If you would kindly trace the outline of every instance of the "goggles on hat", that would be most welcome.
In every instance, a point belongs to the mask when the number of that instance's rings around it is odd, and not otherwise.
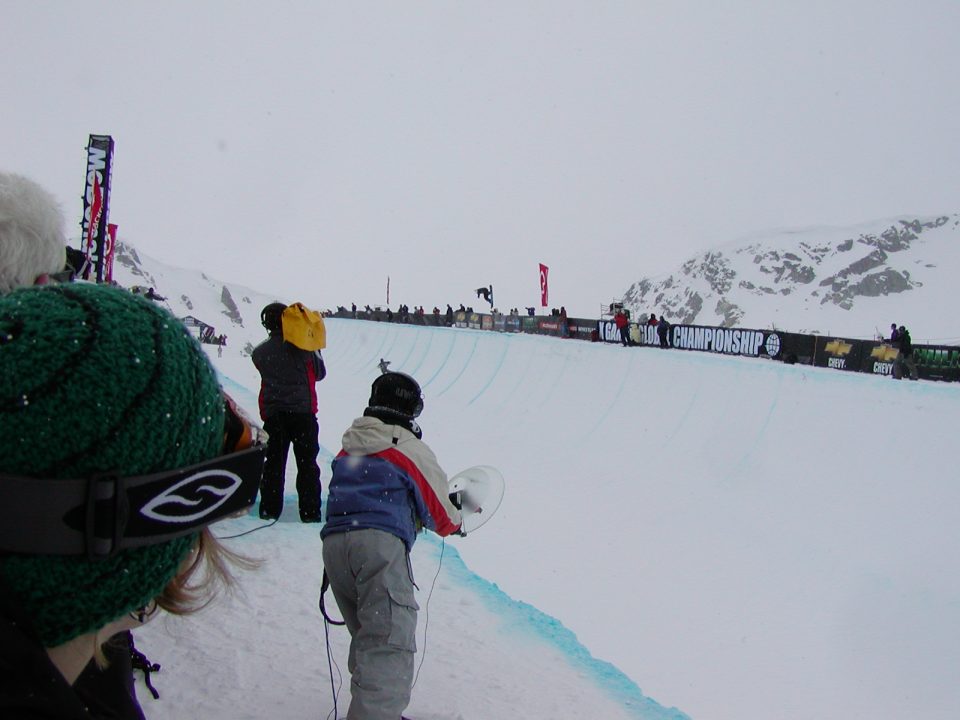
[[[224,393],[226,410],[224,449],[222,455],[186,468],[132,477],[121,477],[105,473],[79,479],[41,479],[0,474],[0,507],[4,508],[5,521],[0,525],[0,552],[65,555],[85,555],[90,559],[111,557],[121,550],[162,543],[197,531],[214,522],[244,511],[255,502],[261,480],[265,448],[263,432]]]

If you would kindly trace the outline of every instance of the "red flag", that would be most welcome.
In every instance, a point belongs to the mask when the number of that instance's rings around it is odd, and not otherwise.
[[[90,205],[90,220],[87,235],[84,240],[85,248],[85,252],[88,263],[93,259],[93,254],[101,215],[103,207],[102,196],[99,180],[95,176],[92,191],[92,201]],[[101,256],[102,248],[96,248],[99,257]],[[95,273],[96,269],[88,268],[88,274],[91,270]],[[86,277],[83,279],[90,279]]]
[[[107,246],[104,250],[103,254],[104,262],[104,281],[108,283],[112,282],[112,273],[115,253],[117,230],[118,226],[112,223],[108,223],[107,228],[107,235],[108,241]]]
[[[548,305],[548,277],[549,269],[545,264],[539,263],[540,279],[541,303],[544,308]]]

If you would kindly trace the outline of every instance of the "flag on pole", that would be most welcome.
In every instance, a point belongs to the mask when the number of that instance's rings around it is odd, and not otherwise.
[[[113,223],[108,223],[107,230],[108,243],[107,243],[103,253],[104,261],[104,281],[109,284],[113,279],[113,269],[117,237],[118,226]]]
[[[540,281],[541,303],[542,307],[547,307],[548,303],[548,278],[549,268],[541,262],[539,265]]]

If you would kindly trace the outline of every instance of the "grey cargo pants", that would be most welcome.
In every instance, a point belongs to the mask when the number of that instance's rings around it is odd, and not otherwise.
[[[323,541],[323,561],[334,597],[351,636],[348,666],[351,677],[351,701],[346,720],[398,720],[410,701],[416,649],[415,637],[418,606],[416,602],[409,556],[403,541],[389,533],[372,528],[329,534]]]

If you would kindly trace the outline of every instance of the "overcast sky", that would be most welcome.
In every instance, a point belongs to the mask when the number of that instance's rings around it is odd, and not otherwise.
[[[538,262],[550,266],[550,304],[589,318],[637,278],[669,272],[698,251],[769,229],[855,223],[905,214],[940,214],[960,211],[957,71],[960,67],[960,4],[956,0],[704,1],[394,2],[52,2],[5,0],[0,33],[2,108],[0,115],[0,169],[31,175],[62,199],[73,234],[79,233],[88,134],[111,134],[117,142],[110,219],[119,225],[120,238],[158,259],[319,307],[384,302],[391,277],[390,304],[487,306],[472,290],[492,282],[499,309],[539,304]]]

